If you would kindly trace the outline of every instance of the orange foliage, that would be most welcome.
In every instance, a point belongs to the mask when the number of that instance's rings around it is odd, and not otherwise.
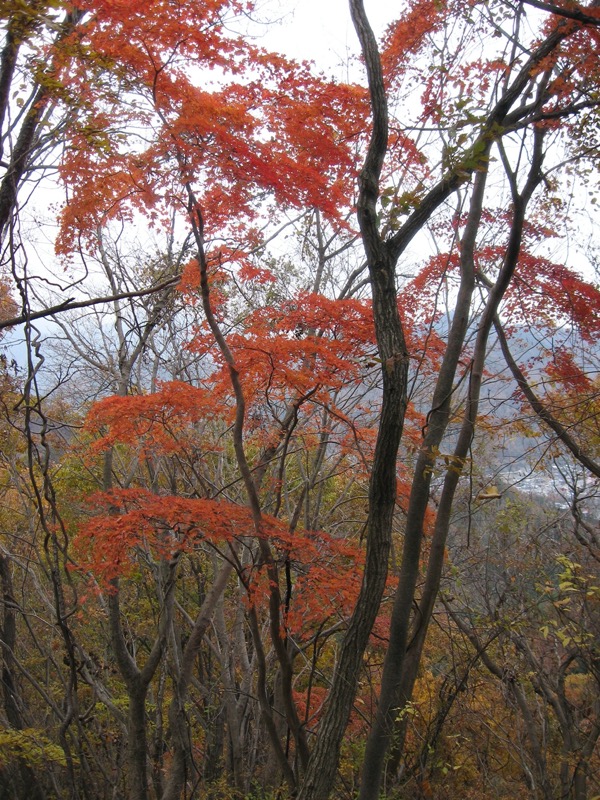
[[[276,306],[257,309],[246,317],[243,330],[231,334],[228,339],[249,402],[253,400],[263,404],[266,397],[283,400],[309,394],[329,405],[332,394],[343,387],[360,381],[365,370],[368,356],[372,354],[374,337],[369,303],[356,300],[332,300],[320,295],[304,292],[289,301],[284,301]],[[215,391],[222,396],[229,391],[229,372],[223,367],[215,377]],[[198,335],[190,345],[191,349],[201,353],[212,346],[211,336]]]
[[[172,559],[187,552],[193,552],[203,541],[219,549],[242,538],[255,537],[256,529],[249,508],[229,502],[206,499],[189,499],[171,495],[157,495],[142,489],[128,489],[94,494],[87,502],[94,515],[79,529],[73,541],[74,555],[79,569],[92,574],[107,589],[114,578],[130,575],[135,566],[137,553],[142,550],[154,559]],[[271,542],[277,562],[288,562],[293,578],[292,603],[285,620],[285,627],[300,641],[311,636],[326,619],[344,619],[354,606],[360,585],[362,551],[350,541],[334,538],[322,532],[297,531],[291,535],[285,523],[263,514],[260,534]],[[266,574],[262,569],[253,569],[243,575],[250,603],[260,606],[268,603],[270,588]]]
[[[194,549],[200,541],[208,540],[215,546],[223,546],[237,538],[254,535],[255,531],[249,509],[232,503],[205,499],[190,499],[169,495],[157,495],[143,489],[126,489],[93,495],[88,502],[95,515],[79,529],[73,543],[79,568],[93,573],[102,584],[108,584],[113,578],[130,574],[135,564],[136,548],[142,548],[158,559],[171,559],[180,554]],[[265,534],[279,522],[265,521]]]
[[[228,29],[227,20],[251,10],[252,3],[220,0],[192,5],[163,0],[144,3],[86,2],[92,15],[86,25],[76,31],[65,46],[62,80],[75,101],[61,173],[69,189],[69,202],[63,212],[59,248],[64,252],[111,219],[132,219],[141,212],[155,225],[166,217],[170,209],[188,206],[186,184],[193,183],[206,222],[214,230],[251,224],[262,208],[256,197],[274,197],[284,207],[318,207],[331,216],[343,218],[339,212],[347,207],[357,168],[355,141],[362,133],[368,111],[367,93],[360,87],[335,83],[315,76],[309,68],[261,50]]]
[[[118,442],[138,446],[141,452],[156,453],[167,453],[175,451],[181,447],[181,441],[189,430],[190,426],[200,421],[214,419],[217,414],[214,397],[209,388],[197,388],[179,381],[160,383],[158,391],[147,395],[111,396],[98,401],[89,412],[86,423],[89,430],[101,436],[93,444],[93,450],[102,451]]]
[[[292,537],[288,537],[289,549],[286,556],[290,561],[295,573],[292,604],[286,618],[287,627],[298,642],[308,639],[329,620],[335,622],[346,619],[354,607],[359,592],[362,573],[363,550],[350,540],[335,538],[321,532],[298,532]]]
[[[387,31],[384,43],[382,59],[383,65],[388,77],[398,76],[410,57],[415,55],[430,35],[440,28],[446,18],[447,10],[447,3],[436,0],[419,0],[419,2],[412,3],[407,11],[398,16],[397,20],[391,24]]]
[[[549,376],[555,381],[560,382],[566,391],[578,395],[582,399],[585,394],[591,394],[593,390],[593,383],[589,376],[576,362],[573,353],[562,347],[555,349],[552,360],[548,365],[546,370]]]
[[[600,290],[592,284],[586,281],[574,271],[560,264],[523,252],[520,258],[517,274],[507,294],[506,312],[510,318],[518,322],[525,321],[538,327],[546,323],[559,324],[566,322],[576,328],[587,343],[595,342],[600,332]]]

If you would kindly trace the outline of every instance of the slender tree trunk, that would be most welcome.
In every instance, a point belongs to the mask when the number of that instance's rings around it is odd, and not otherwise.
[[[382,408],[369,489],[369,513],[367,533],[366,560],[360,594],[341,647],[325,713],[319,727],[319,733],[299,796],[299,800],[322,800],[328,796],[334,783],[342,737],[348,721],[355,695],[364,651],[381,602],[387,576],[393,516],[396,497],[396,459],[405,416],[407,396],[408,357],[404,334],[398,313],[394,259],[382,241],[378,228],[376,206],[379,193],[379,178],[387,146],[388,130],[387,104],[375,38],[367,21],[361,0],[350,3],[354,23],[358,31],[370,72],[370,86],[374,119],[372,139],[361,176],[358,206],[358,217],[368,263],[373,299],[373,313],[379,355],[382,365]]]
[[[162,800],[178,800],[184,787],[189,760],[190,743],[185,708],[189,685],[192,679],[194,663],[205,633],[209,625],[215,609],[226,587],[233,569],[233,561],[226,561],[222,566],[212,586],[201,607],[183,652],[181,667],[174,689],[174,694],[169,713],[169,718],[173,740],[173,759],[166,782]]]
[[[513,186],[513,220],[503,264],[496,282],[492,288],[479,324],[471,367],[466,407],[456,446],[445,476],[436,518],[424,591],[415,622],[416,630],[411,664],[406,656],[410,620],[419,568],[424,516],[429,496],[429,476],[435,463],[434,451],[423,452],[418,459],[408,511],[402,563],[390,628],[390,639],[384,662],[378,712],[366,749],[361,786],[360,800],[377,800],[387,752],[391,744],[399,713],[410,697],[441,578],[446,540],[450,524],[455,493],[468,456],[475,429],[489,333],[499,306],[516,268],[520,251],[525,213],[529,200],[542,178],[541,173],[543,130],[535,133],[535,147],[528,178],[522,194]],[[433,410],[437,409],[434,396]]]
[[[394,669],[385,670],[375,723],[367,744],[363,768],[362,791],[369,794],[371,785],[379,780],[387,745],[391,736],[395,736],[399,746],[407,720],[400,721],[392,706],[392,699],[397,694],[400,708],[410,699],[420,660],[422,648],[438,585],[445,552],[445,531],[440,529],[432,539],[428,574],[407,659],[402,680],[398,688],[397,681],[407,646],[410,617],[419,569],[424,520],[430,496],[430,484],[440,445],[449,423],[455,378],[468,328],[472,294],[475,286],[474,251],[476,236],[480,221],[488,170],[482,170],[476,177],[467,222],[461,244],[461,280],[445,352],[433,395],[431,411],[428,415],[424,441],[415,467],[404,536],[404,542],[398,589],[392,614],[391,627],[398,634],[389,641],[393,652],[386,656],[386,663],[394,664]]]
[[[359,599],[341,648],[337,669],[307,774],[300,793],[300,800],[323,800],[331,792],[341,739],[354,696],[358,670],[364,648],[382,596],[391,536],[391,513],[395,500],[396,458],[406,405],[406,350],[403,331],[397,312],[395,288],[395,266],[401,254],[436,209],[472,174],[486,165],[485,156],[510,108],[530,83],[532,69],[555,48],[567,33],[562,28],[549,36],[532,55],[491,112],[463,162],[450,171],[430,190],[396,233],[383,242],[378,225],[377,204],[381,171],[387,149],[388,133],[387,99],[377,44],[367,19],[362,0],[350,0],[351,15],[360,41],[369,81],[373,126],[369,147],[360,179],[357,213],[369,269],[373,298],[373,314],[383,377],[382,408],[379,431],[370,483],[366,562]],[[414,534],[405,539],[403,567],[396,604],[398,623],[387,661],[390,666],[404,657],[419,562],[421,530],[429,493],[429,477],[415,491],[409,511],[415,521]],[[380,710],[380,727],[386,747],[371,746],[362,789],[368,796],[377,797],[385,752],[393,729],[389,708],[386,703]],[[415,470],[427,473],[431,465],[431,452],[422,450]],[[397,684],[388,667],[385,691],[391,702]]]
[[[21,711],[22,703],[15,674],[14,653],[17,639],[16,616],[16,604],[14,598],[9,556],[0,555],[0,585],[2,593],[3,615],[2,626],[0,630],[2,665],[2,672],[1,679],[6,717],[11,727],[16,730],[21,730],[25,727]],[[44,800],[45,796],[33,770],[23,761],[19,762],[19,772],[23,796],[31,800]]]
[[[0,184],[0,245],[3,240],[3,235],[16,206],[19,189],[35,156],[41,127],[50,97],[49,87],[52,82],[48,80],[46,85],[39,85],[19,132],[7,166],[5,174]],[[9,27],[8,38],[2,56],[0,83],[0,109],[4,110],[8,95],[9,85],[15,66],[18,46],[14,39],[23,33],[14,31],[14,27],[18,27],[17,16],[26,17],[26,13],[15,15],[12,23]],[[75,10],[68,12],[55,39],[55,44],[69,36],[85,15],[84,11]],[[51,61],[46,68],[46,72],[52,73],[54,66]]]

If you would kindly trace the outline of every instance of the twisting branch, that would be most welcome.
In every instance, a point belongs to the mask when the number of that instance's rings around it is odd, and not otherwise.
[[[72,310],[86,308],[103,304],[109,304],[120,300],[138,298],[157,293],[170,287],[174,287],[179,281],[182,275],[178,274],[166,280],[146,289],[119,293],[81,301],[77,301],[71,298],[66,300],[59,304],[35,311],[29,311],[18,316],[4,320],[0,320],[0,330],[16,326],[27,322],[49,317]]]
[[[212,309],[204,235],[204,221],[201,209],[191,185],[188,181],[186,187],[189,202],[188,209],[195,241],[200,272],[200,281],[203,309],[210,329],[227,365],[236,403],[236,413],[233,431],[233,443],[237,462],[245,486],[261,557],[266,567],[269,580],[269,617],[271,638],[281,670],[283,695],[287,721],[296,742],[301,762],[306,767],[309,753],[306,734],[300,722],[292,694],[292,667],[285,640],[282,636],[282,624],[281,613],[282,603],[278,570],[268,541],[265,536],[261,505],[256,484],[244,447],[244,430],[246,406],[244,392],[234,357]],[[273,746],[288,783],[294,788],[295,780],[279,742],[276,730],[270,719],[270,710],[265,696],[261,704],[271,736]],[[256,646],[260,649],[261,645],[258,626],[254,624],[255,609],[250,607],[249,618]]]
[[[298,800],[321,800],[329,795],[333,786],[341,742],[355,697],[362,656],[380,605],[386,581],[396,494],[396,463],[407,403],[408,361],[405,338],[397,303],[395,267],[397,259],[392,246],[382,239],[377,217],[381,172],[388,145],[388,111],[383,73],[376,40],[367,18],[362,0],[350,0],[350,11],[361,45],[366,66],[371,100],[373,126],[366,157],[360,177],[357,215],[368,267],[373,301],[373,316],[379,356],[382,367],[382,409],[369,486],[369,513],[366,541],[366,559],[359,597],[342,643],[326,709],[319,728],[319,733]]]
[[[513,357],[509,347],[507,339],[498,316],[494,320],[494,325],[505,361],[521,391],[538,417],[555,433],[558,438],[581,464],[594,475],[600,478],[600,464],[590,458],[582,448],[571,436],[567,430],[545,405],[536,394],[522,371]]]
[[[579,8],[569,8],[540,0],[522,0],[525,4],[539,9],[563,18],[577,21],[586,25],[595,26],[600,25],[600,17],[590,15],[586,13]]]

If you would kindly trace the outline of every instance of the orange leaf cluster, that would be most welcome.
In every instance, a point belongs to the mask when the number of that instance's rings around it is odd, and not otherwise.
[[[113,396],[102,399],[92,406],[86,421],[87,429],[100,436],[94,444],[94,451],[101,451],[119,442],[136,446],[142,452],[155,453],[169,453],[181,448],[181,440],[187,436],[191,426],[200,422],[214,419],[219,411],[215,404],[215,399],[209,388],[197,388],[181,381],[171,381],[160,384],[158,391],[147,395],[123,396]]]
[[[333,393],[343,387],[361,380],[367,358],[374,348],[374,337],[369,303],[356,300],[332,300],[320,295],[305,292],[289,301],[283,301],[277,306],[260,308],[246,317],[243,329],[231,334],[228,340],[241,376],[248,401],[264,404],[265,397],[284,401],[315,392],[323,402],[329,402]],[[223,397],[227,392],[229,385],[228,371],[222,366],[220,373],[215,376],[215,391]],[[201,353],[210,345],[205,336],[198,336],[189,347]]]
[[[554,350],[552,359],[545,370],[552,380],[558,382],[567,392],[572,393],[582,401],[585,396],[591,394],[594,389],[594,385],[588,374],[577,364],[573,352],[561,347]]]
[[[539,326],[545,324],[555,325],[567,323],[579,331],[584,341],[594,343],[600,333],[600,290],[563,265],[522,252],[515,278],[508,292],[505,313],[507,317],[516,321],[522,321]]]
[[[291,606],[286,618],[286,627],[298,641],[310,638],[319,627],[327,620],[337,621],[346,619],[354,607],[359,592],[364,552],[352,541],[332,537],[323,532],[311,532],[303,531],[284,537],[278,536],[285,557],[290,560],[294,581]]]
[[[136,553],[139,548],[156,559],[171,559],[179,554],[193,550],[201,541],[207,541],[216,546],[221,546],[238,538],[255,535],[255,531],[250,511],[247,507],[223,501],[204,499],[190,499],[169,495],[157,495],[143,489],[123,489],[94,495],[88,500],[94,516],[79,529],[73,543],[78,565],[81,570],[92,572],[102,585],[108,585],[114,578],[130,574],[136,563]],[[275,520],[264,519],[264,534],[268,535],[282,525]]]
[[[63,212],[59,248],[65,253],[110,219],[130,219],[142,212],[154,223],[188,203],[185,185],[192,182],[206,223],[214,232],[251,222],[261,210],[257,197],[274,196],[283,207],[318,207],[333,217],[347,207],[357,168],[355,140],[362,134],[369,105],[363,88],[331,82],[314,75],[308,67],[258,49],[228,29],[227,20],[250,9],[251,3],[223,0],[189,5],[169,0],[150,0],[146,3],[88,2],[91,19],[74,33],[64,53],[60,79],[73,103],[61,173],[71,196]]]

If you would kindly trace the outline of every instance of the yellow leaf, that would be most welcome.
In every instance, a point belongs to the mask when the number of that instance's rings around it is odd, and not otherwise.
[[[496,486],[490,485],[478,493],[476,500],[484,500],[497,499],[501,498],[501,494]]]

